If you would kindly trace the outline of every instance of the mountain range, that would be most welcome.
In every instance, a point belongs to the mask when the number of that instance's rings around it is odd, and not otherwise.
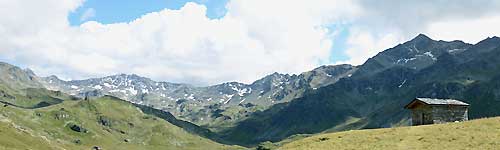
[[[148,106],[170,112],[178,118],[215,129],[215,128],[233,123],[244,119],[252,113],[256,111],[263,110],[275,104],[287,102],[295,98],[301,97],[304,92],[308,90],[313,90],[336,82],[342,78],[351,75],[357,68],[350,65],[336,65],[334,66],[322,66],[311,71],[303,73],[299,75],[293,75],[274,73],[269,75],[250,84],[246,84],[235,82],[231,82],[205,87],[198,87],[186,84],[180,84],[165,82],[159,82],[133,74],[132,75],[122,74],[98,78],[83,80],[64,81],[55,76],[42,77],[40,83],[49,90],[60,91],[82,98],[87,97],[97,97],[105,95],[112,95],[134,103]]]
[[[500,116],[500,48],[500,37],[491,37],[472,45],[461,41],[450,41],[434,40],[421,33],[414,39],[383,51],[359,66],[345,65],[336,65],[322,66],[310,71],[295,75],[273,73],[250,84],[231,82],[203,87],[167,82],[160,82],[136,75],[121,74],[99,78],[82,80],[64,81],[55,76],[40,77],[28,69],[23,69],[4,63],[0,63],[0,102],[22,108],[42,108],[63,103],[68,100],[86,100],[109,96],[127,101],[146,112],[161,116],[170,123],[201,136],[221,143],[253,146],[266,141],[277,142],[296,134],[310,134],[358,129],[382,128],[409,125],[409,111],[402,107],[416,97],[445,98],[459,99],[470,104],[469,115],[471,119],[487,117]]]

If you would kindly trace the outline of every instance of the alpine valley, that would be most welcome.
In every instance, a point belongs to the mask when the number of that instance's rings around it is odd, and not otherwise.
[[[438,41],[421,34],[411,40],[379,53],[358,67],[346,64],[324,66],[296,75],[273,73],[250,84],[231,82],[202,87],[179,83],[161,82],[137,75],[121,74],[92,79],[65,81],[55,76],[40,77],[28,69],[24,69],[5,63],[0,63],[0,101],[5,105],[0,110],[0,144],[6,148],[67,149],[97,146],[106,148],[111,147],[126,149],[201,149],[242,149],[246,147],[254,147],[265,141],[276,142],[291,140],[313,134],[351,130],[408,126],[410,114],[403,107],[416,97],[447,98],[459,99],[470,104],[469,113],[470,119],[500,116],[500,38],[496,37],[488,38],[476,44],[470,44],[459,41]],[[7,140],[9,136],[17,140]]]
[[[131,102],[137,104],[148,106],[169,112],[180,119],[188,121],[215,130],[231,126],[235,123],[245,119],[254,112],[264,110],[275,104],[287,102],[293,99],[301,97],[306,91],[315,89],[335,83],[340,79],[351,75],[357,68],[350,65],[337,65],[335,66],[322,66],[311,71],[303,73],[299,75],[292,75],[275,73],[267,76],[250,84],[246,84],[235,82],[226,83],[205,87],[197,87],[190,85],[165,82],[159,82],[133,74],[132,75],[122,74],[105,77],[84,80],[64,81],[59,79],[55,76],[40,78],[41,84],[49,90],[60,91],[82,98],[89,97],[99,97],[105,95],[112,95]]]

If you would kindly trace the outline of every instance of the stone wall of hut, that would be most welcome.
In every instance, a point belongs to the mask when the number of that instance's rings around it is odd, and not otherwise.
[[[432,116],[433,122],[433,123],[437,124],[449,122],[462,121],[466,121],[468,120],[468,116],[467,107],[465,106],[445,105],[434,105],[436,106],[431,106],[433,107],[432,111],[433,117]]]
[[[469,120],[468,119],[468,111],[466,106],[444,105],[422,105],[418,107],[413,109],[411,114],[412,120],[412,125],[438,124],[442,123],[460,121],[460,122]]]

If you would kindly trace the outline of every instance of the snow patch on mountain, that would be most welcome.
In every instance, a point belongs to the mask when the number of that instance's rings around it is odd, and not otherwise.
[[[406,79],[397,87],[400,88],[408,81]]]
[[[436,60],[438,59],[436,58],[435,57],[432,53],[433,52],[427,51],[429,52],[425,52],[424,55],[426,55],[430,57],[431,59]]]
[[[133,88],[134,87],[130,87],[125,90],[127,90],[133,95],[137,95],[138,91]]]
[[[246,99],[245,97],[244,99],[242,99],[239,103],[239,104],[243,103]]]
[[[108,88],[116,88],[116,86],[105,82],[104,81],[103,85]]]
[[[467,50],[465,49],[451,49],[447,51],[449,52],[447,53],[456,53],[461,52]]]
[[[96,85],[92,88],[99,90],[103,89],[102,88],[102,86],[100,85]]]
[[[398,59],[396,63],[398,64],[401,63],[409,63],[407,62],[412,61],[418,59],[414,57],[410,58],[408,58]]]

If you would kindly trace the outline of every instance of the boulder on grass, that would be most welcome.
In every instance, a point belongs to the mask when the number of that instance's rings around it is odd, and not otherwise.
[[[67,125],[69,126],[68,127],[72,130],[76,132],[87,133],[88,133],[88,130],[79,125],[71,123]]]

